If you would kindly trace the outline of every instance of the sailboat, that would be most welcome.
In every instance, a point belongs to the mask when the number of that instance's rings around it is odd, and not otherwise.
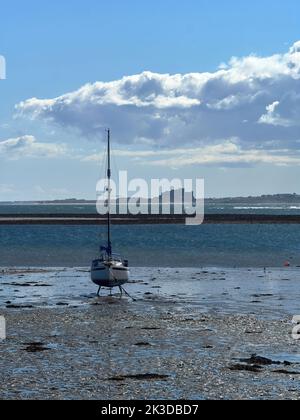
[[[97,295],[99,296],[102,288],[107,288],[111,289],[118,287],[122,295],[124,293],[130,297],[129,295],[123,287],[129,281],[130,271],[128,265],[128,260],[122,258],[120,255],[113,253],[112,249],[111,232],[111,179],[112,175],[111,166],[111,141],[110,130],[107,130],[107,142],[108,146],[107,165],[107,187],[106,192],[108,193],[107,230],[107,243],[103,246],[100,247],[100,257],[92,262],[91,275],[92,282],[99,287]]]

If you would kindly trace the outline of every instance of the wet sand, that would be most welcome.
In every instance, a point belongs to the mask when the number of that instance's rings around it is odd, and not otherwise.
[[[300,395],[300,369],[299,342],[292,338],[292,318],[299,302],[299,269],[269,270],[264,274],[262,270],[180,269],[133,269],[133,282],[126,289],[137,298],[136,302],[107,295],[97,298],[86,268],[73,269],[20,269],[0,270],[0,314],[7,318],[7,340],[0,343],[0,398],[5,399],[248,399],[298,399]]]

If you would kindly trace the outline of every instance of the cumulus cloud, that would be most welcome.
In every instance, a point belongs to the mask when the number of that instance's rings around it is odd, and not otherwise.
[[[43,99],[31,98],[17,105],[17,115],[36,120],[40,119],[50,121],[62,127],[78,129],[81,134],[87,137],[99,136],[103,127],[111,126],[115,140],[121,144],[148,144],[158,148],[203,147],[220,144],[220,139],[238,138],[240,150],[248,152],[248,158],[254,160],[252,152],[260,148],[262,153],[274,152],[279,149],[298,149],[300,137],[300,41],[292,46],[285,54],[277,54],[267,57],[253,55],[241,58],[234,58],[214,72],[170,75],[146,72],[110,82],[99,82],[85,85],[78,90],[53,99]]]
[[[11,159],[18,159],[22,157],[43,158],[43,157],[50,158],[56,157],[64,155],[66,150],[64,145],[48,143],[44,143],[38,142],[34,136],[29,135],[25,135],[16,138],[12,138],[4,141],[0,141],[0,158],[5,157]]]

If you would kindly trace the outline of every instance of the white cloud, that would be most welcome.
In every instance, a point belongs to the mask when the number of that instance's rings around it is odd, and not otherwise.
[[[6,77],[6,63],[5,56],[4,58],[1,54],[0,56],[0,80],[7,78]]]
[[[239,138],[238,148],[244,153],[242,160],[257,161],[258,157],[253,151],[260,149],[260,160],[269,162],[267,155],[269,150],[272,155],[272,162],[276,161],[272,154],[281,149],[298,150],[300,135],[300,40],[290,48],[287,53],[264,57],[253,55],[241,58],[233,58],[215,72],[170,75],[147,72],[107,83],[101,82],[86,85],[78,90],[53,99],[42,99],[32,98],[17,105],[17,114],[26,118],[47,120],[66,128],[74,128],[87,137],[101,136],[102,127],[111,126],[113,133],[114,141],[123,144],[148,144],[157,148],[176,149],[187,147],[207,147],[221,144],[220,139]],[[237,149],[231,155],[238,154]],[[86,160],[93,160],[91,156]]]
[[[114,150],[114,157],[125,157],[134,160],[137,164],[144,165],[162,167],[169,167],[173,168],[190,167],[194,165],[209,166],[240,166],[262,164],[270,164],[280,166],[292,165],[295,166],[300,166],[300,153],[286,149],[279,149],[275,147],[275,143],[271,149],[244,149],[239,139],[233,138],[224,141],[220,141],[212,145],[206,145],[201,147],[187,148],[180,148],[157,150],[153,151],[149,150]],[[103,160],[104,154],[93,154],[83,158],[82,161],[87,162],[99,162]]]
[[[44,143],[38,142],[34,136],[26,135],[15,138],[12,138],[4,141],[0,141],[0,156],[8,157],[10,159],[18,159],[23,157],[42,158],[52,158],[64,155],[66,150],[65,146],[60,144]]]
[[[276,101],[266,107],[266,109],[267,113],[261,116],[260,120],[259,118],[259,123],[263,124],[267,124],[275,126],[290,127],[295,126],[293,125],[298,125],[298,120],[297,122],[290,119],[285,118],[281,117],[281,113],[276,110],[280,107],[280,101]]]
[[[13,185],[5,184],[0,184],[0,194],[6,194],[14,192],[14,187]]]
[[[176,156],[176,150],[174,150],[171,156],[165,157],[159,156],[154,160],[145,160],[141,159],[140,162],[143,165],[148,165],[160,167],[169,167],[173,168],[190,167],[194,165],[227,167],[228,166],[250,166],[260,164],[269,164],[279,166],[300,166],[300,153],[292,154],[289,150],[275,149],[271,151],[267,150],[252,149],[244,150],[238,145],[230,142],[226,142],[217,145],[200,148],[190,149],[186,149],[183,156],[182,151],[178,150]]]

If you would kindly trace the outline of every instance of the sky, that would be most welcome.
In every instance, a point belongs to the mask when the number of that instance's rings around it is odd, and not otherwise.
[[[146,1],[59,0],[13,0],[1,3],[0,22],[0,54],[6,60],[6,80],[0,80],[0,201],[75,198],[95,199],[97,179],[104,174],[101,166],[105,145],[105,127],[111,127],[114,152],[114,170],[128,170],[129,178],[204,178],[207,197],[237,196],[300,192],[300,32],[299,25],[300,5],[299,0],[256,0],[249,1],[226,0]]]

